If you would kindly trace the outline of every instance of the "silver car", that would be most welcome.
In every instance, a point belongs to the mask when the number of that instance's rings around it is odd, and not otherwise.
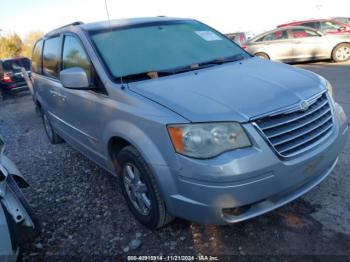
[[[65,141],[102,167],[119,178],[121,188],[130,210],[141,223],[150,228],[162,227],[175,216],[202,223],[223,224],[239,222],[273,210],[293,200],[313,188],[330,174],[334,168],[347,136],[348,123],[342,107],[334,101],[331,84],[316,74],[287,65],[268,61],[253,57],[223,35],[203,23],[189,19],[159,17],[109,21],[87,24],[75,23],[55,30],[47,34],[35,45],[32,60],[34,101],[42,113],[44,127],[50,141],[54,143]]]
[[[252,39],[246,43],[246,50],[255,55],[262,58],[287,62],[307,61],[314,60],[331,59],[336,62],[347,62],[350,58],[350,35],[348,34],[326,35],[314,29],[306,27],[283,27],[259,35]]]

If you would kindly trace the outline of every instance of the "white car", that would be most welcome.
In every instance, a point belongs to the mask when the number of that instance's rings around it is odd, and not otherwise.
[[[350,34],[324,34],[311,28],[299,26],[293,27],[284,27],[263,33],[255,37],[246,43],[244,47],[247,51],[256,56],[267,59],[276,60],[284,62],[291,62],[317,60],[330,59],[336,62],[344,62],[350,60]]]

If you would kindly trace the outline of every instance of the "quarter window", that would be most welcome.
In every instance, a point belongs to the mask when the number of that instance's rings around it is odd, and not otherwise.
[[[90,80],[91,74],[91,64],[89,59],[79,40],[76,37],[68,35],[65,37],[63,51],[63,57],[62,61],[63,65],[63,69],[65,69],[73,67],[79,67],[85,70],[86,74]]]
[[[43,71],[44,75],[46,75],[50,77],[58,78],[59,73],[60,69],[60,56],[61,44],[60,37],[55,37],[49,39],[45,41],[44,45],[43,58]]]
[[[38,42],[37,42],[34,48],[32,56],[32,71],[36,73],[40,74],[42,69],[42,51],[43,41],[41,40]]]

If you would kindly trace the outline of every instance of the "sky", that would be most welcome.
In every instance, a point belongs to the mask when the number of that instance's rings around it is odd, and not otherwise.
[[[248,31],[257,34],[274,28],[279,24],[302,19],[331,17],[336,16],[350,16],[350,0],[238,0],[140,0],[106,0],[111,20],[132,17],[145,17],[162,15],[174,17],[194,18],[211,26],[224,33],[239,31]],[[0,33],[15,32],[24,37],[28,32],[39,30],[45,32],[69,23],[76,21],[90,22],[106,20],[107,16],[104,0],[0,0],[0,29],[4,30]]]

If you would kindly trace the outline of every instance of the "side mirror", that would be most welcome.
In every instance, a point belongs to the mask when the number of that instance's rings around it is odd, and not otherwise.
[[[63,86],[67,88],[74,89],[90,89],[90,85],[89,80],[86,73],[82,68],[78,67],[73,67],[71,68],[65,69],[60,72],[60,80]]]

